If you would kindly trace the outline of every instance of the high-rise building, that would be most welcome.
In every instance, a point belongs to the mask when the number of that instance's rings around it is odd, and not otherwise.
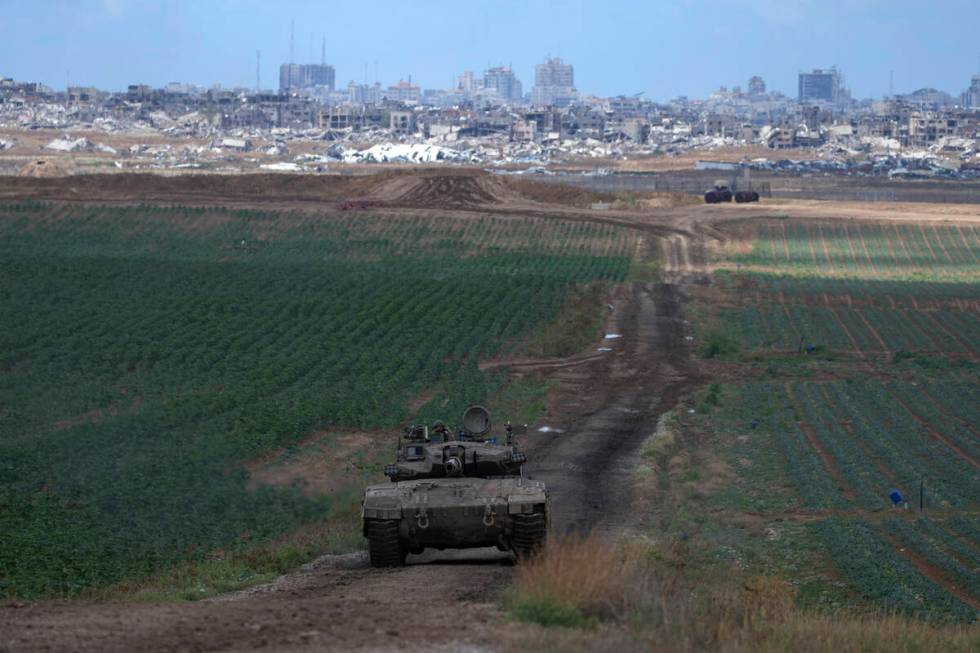
[[[335,71],[333,66],[326,64],[310,64],[301,67],[301,77],[307,87],[319,86],[328,88],[332,92],[335,88]]]
[[[560,58],[551,58],[544,63],[535,65],[535,84],[532,90],[532,104],[539,106],[568,106],[575,98],[577,94],[574,85],[574,74],[573,65],[564,63]]]
[[[300,65],[296,64],[283,64],[280,66],[279,79],[279,89],[282,91],[287,91],[301,87]]]
[[[827,70],[815,69],[809,73],[799,73],[798,100],[802,102],[816,101],[837,102],[841,97],[841,79],[838,70],[833,67]]]
[[[318,86],[327,88],[332,92],[335,88],[335,71],[332,65],[324,64],[290,64],[280,65],[280,80],[279,87],[281,91],[287,91]]]
[[[383,96],[389,100],[412,103],[418,103],[421,99],[421,92],[420,88],[409,81],[400,80],[397,84],[389,86]]]
[[[971,83],[969,88],[963,93],[963,106],[971,108],[980,108],[980,75],[975,75],[971,77]]]
[[[466,70],[458,79],[457,88],[467,94],[472,93],[481,87],[479,79],[475,77],[473,71]]]
[[[351,80],[348,86],[348,101],[353,104],[358,104],[371,105],[380,103],[382,98],[382,91],[381,86],[378,82],[373,85],[363,84],[357,84]]]
[[[485,71],[484,76],[484,88],[489,89],[495,89],[498,95],[503,101],[511,103],[520,103],[523,99],[523,94],[522,85],[509,67],[494,67]]]
[[[752,97],[758,97],[766,94],[766,85],[763,79],[759,76],[752,76],[749,80],[747,85],[748,95]]]

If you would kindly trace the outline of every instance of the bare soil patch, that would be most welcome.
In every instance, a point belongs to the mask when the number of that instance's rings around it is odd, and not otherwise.
[[[292,448],[276,450],[246,464],[250,473],[249,486],[253,489],[261,485],[284,486],[298,486],[307,496],[317,496],[331,493],[349,486],[372,472],[364,466],[364,459],[355,454],[373,453],[379,448],[383,448],[391,442],[391,434],[378,432],[317,432],[306,437]]]

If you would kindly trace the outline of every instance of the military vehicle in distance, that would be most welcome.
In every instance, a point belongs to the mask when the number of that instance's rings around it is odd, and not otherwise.
[[[528,457],[516,445],[513,426],[507,423],[503,444],[491,435],[490,415],[482,406],[472,406],[464,412],[462,427],[454,433],[438,421],[431,431],[427,426],[410,426],[399,436],[395,462],[385,466],[385,474],[392,483],[368,486],[362,502],[363,533],[368,540],[371,565],[378,568],[404,565],[408,553],[420,553],[426,548],[444,549],[495,546],[503,551],[511,551],[519,558],[527,558],[543,546],[549,523],[549,501],[545,483],[524,478],[522,468]]]
[[[727,202],[731,202],[733,198],[733,194],[728,186],[723,180],[719,180],[715,184],[713,188],[705,193],[704,198],[706,203],[710,204]]]
[[[737,191],[734,196],[735,203],[741,203],[758,202],[760,197],[758,192],[751,190],[747,191]]]

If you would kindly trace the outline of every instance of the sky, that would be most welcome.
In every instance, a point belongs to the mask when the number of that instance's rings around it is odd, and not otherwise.
[[[661,102],[681,95],[704,98],[722,85],[746,87],[749,76],[760,74],[770,89],[796,96],[798,72],[837,64],[855,98],[880,97],[888,93],[890,74],[896,94],[931,86],[958,95],[980,71],[980,0],[727,0],[418,0],[345,2],[289,0],[0,0],[0,76],[44,83],[60,91],[67,83],[117,91],[137,82],[159,87],[170,81],[255,87],[257,51],[261,51],[261,87],[278,86],[278,65],[290,59],[290,21],[295,20],[295,62],[320,62],[322,38],[326,38],[326,60],[335,67],[338,88],[350,81],[390,84],[409,77],[422,88],[448,88],[465,69],[480,74],[489,65],[511,65],[527,92],[533,86],[534,64],[555,55],[574,65],[576,86],[583,92],[603,96],[644,94]]]

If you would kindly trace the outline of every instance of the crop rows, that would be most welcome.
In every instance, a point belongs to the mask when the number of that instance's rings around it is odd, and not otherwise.
[[[497,253],[513,253],[600,256],[630,256],[636,243],[614,227],[585,222],[542,219],[486,216],[452,220],[441,216],[365,215],[359,212],[324,213],[247,211],[216,208],[166,207],[147,206],[138,208],[94,206],[82,207],[40,203],[0,204],[0,254],[7,253],[8,237],[16,239],[8,245],[58,256],[110,256],[122,251],[151,256],[156,260],[184,259],[196,261],[248,257],[262,261],[343,259],[366,260],[385,258],[443,256],[458,258]]]
[[[813,527],[837,567],[858,589],[865,598],[875,601],[889,611],[899,611],[941,619],[955,618],[970,621],[977,619],[975,610],[920,573],[909,559],[901,555],[868,524],[858,519],[832,518],[815,523]]]
[[[858,502],[869,509],[889,504],[888,495],[892,489],[898,488],[907,496],[914,492],[920,479],[925,479],[931,507],[975,509],[980,501],[980,479],[975,468],[962,458],[958,446],[969,440],[969,435],[946,418],[929,429],[916,421],[890,389],[907,393],[913,390],[896,383],[887,388],[878,383],[853,381],[845,383],[794,383],[792,390],[801,418],[812,426],[821,446],[830,453],[835,464],[854,491]]]
[[[748,227],[756,235],[750,251],[727,258],[736,271],[731,302],[717,308],[717,322],[747,351],[797,352],[801,345],[812,345],[829,354],[822,361],[841,361],[850,378],[845,381],[798,381],[743,385],[741,412],[757,412],[755,419],[781,453],[783,465],[803,507],[834,515],[814,523],[814,532],[854,591],[886,608],[941,618],[975,619],[980,595],[980,530],[976,516],[980,503],[980,394],[974,372],[980,351],[980,231],[972,224],[873,224],[841,221],[803,222],[779,219]],[[898,489],[916,510],[922,484],[925,513],[916,517],[891,507],[890,492]],[[882,520],[882,511],[896,511]]]
[[[892,518],[885,521],[885,529],[893,537],[930,565],[938,570],[961,590],[973,597],[980,597],[980,552],[962,541],[935,521],[924,518],[914,521],[898,518]]]
[[[739,390],[739,415],[750,418],[757,437],[768,438],[781,454],[782,463],[803,507],[836,515],[814,522],[814,532],[840,571],[859,594],[885,607],[933,617],[974,618],[968,605],[956,597],[956,592],[980,601],[980,523],[975,515],[980,503],[980,474],[947,446],[931,437],[905,410],[903,401],[920,389],[909,384],[893,384],[886,388],[873,382],[796,383],[750,383]],[[892,508],[888,493],[897,488],[916,509],[920,479],[924,481],[925,517],[911,518],[909,513]],[[978,390],[972,383],[946,383],[928,390],[975,401]],[[946,413],[941,423],[946,438],[966,443],[967,427],[956,434]],[[877,515],[883,510],[895,511],[895,516],[876,522],[849,514]],[[927,576],[923,564],[937,571]]]
[[[739,339],[746,348],[785,351],[796,350],[802,341],[832,350],[865,353],[907,351],[974,356],[980,355],[980,344],[974,336],[980,329],[980,313],[952,308],[927,311],[860,306],[811,304],[787,300],[784,296],[762,295],[739,306],[721,309],[724,323],[738,325]]]
[[[879,278],[898,277],[929,277],[955,279],[959,277],[975,277],[980,267],[980,229],[969,223],[956,225],[855,223],[846,221],[806,222],[781,220],[759,224],[751,252],[732,256],[733,261],[749,266],[776,267],[788,273],[812,272],[827,276],[845,275]]]
[[[329,498],[304,498],[294,488],[247,491],[243,462],[321,427],[390,428],[408,419],[453,418],[469,402],[484,400],[501,380],[478,370],[478,360],[507,351],[556,316],[570,290],[579,284],[620,282],[626,275],[634,242],[609,227],[558,221],[271,213],[204,209],[114,208],[31,204],[0,206],[0,427],[0,581],[0,595],[74,594],[83,588],[149,572],[223,548],[262,541],[331,510]],[[407,408],[414,398],[432,396],[413,416]]]

